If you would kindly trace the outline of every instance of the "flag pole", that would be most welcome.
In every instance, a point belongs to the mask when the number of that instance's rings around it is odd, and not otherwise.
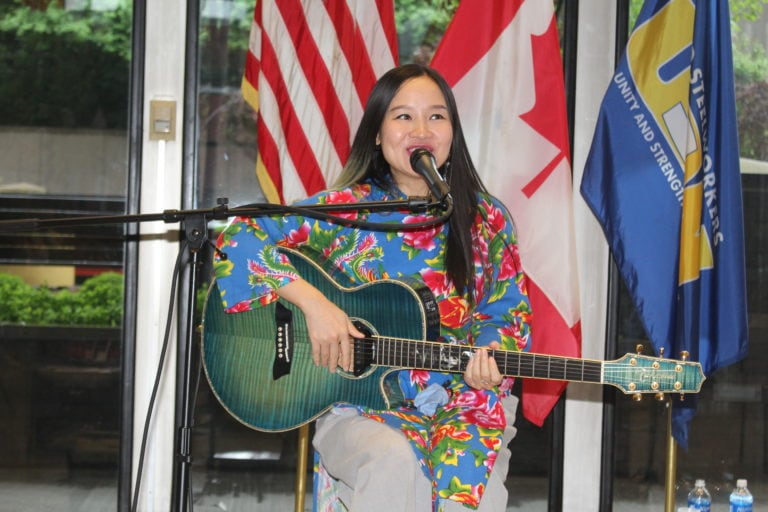
[[[667,412],[667,429],[666,452],[665,490],[665,512],[674,512],[675,502],[675,487],[677,459],[677,444],[672,434],[672,401],[670,397],[666,402]]]

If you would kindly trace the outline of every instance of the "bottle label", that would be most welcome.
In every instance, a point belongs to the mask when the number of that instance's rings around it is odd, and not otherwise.
[[[733,497],[733,495],[730,499],[730,512],[752,512],[752,501],[751,497],[739,497],[741,496]]]
[[[711,505],[709,501],[700,499],[694,500],[688,500],[688,507],[690,511],[711,512]]]

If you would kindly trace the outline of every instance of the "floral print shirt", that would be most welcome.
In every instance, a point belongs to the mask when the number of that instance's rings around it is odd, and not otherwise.
[[[530,348],[530,309],[512,221],[504,206],[494,197],[483,194],[479,198],[479,209],[471,232],[476,273],[474,308],[458,293],[446,273],[442,257],[448,226],[444,224],[411,231],[368,231],[296,215],[234,219],[219,237],[218,246],[227,253],[227,259],[215,261],[215,271],[224,306],[231,314],[277,301],[276,289],[298,278],[287,256],[278,247],[311,248],[357,284],[385,278],[416,277],[424,282],[437,300],[440,313],[440,340],[449,343],[483,346],[498,340],[503,350],[526,351]],[[481,498],[501,444],[506,421],[499,397],[509,392],[513,379],[505,379],[496,391],[476,390],[464,383],[462,375],[420,370],[401,370],[398,378],[407,405],[383,411],[357,406],[358,413],[401,430],[412,445],[425,475],[433,484],[433,502],[448,498],[475,509]],[[405,198],[398,192],[388,191],[369,183],[363,183],[342,190],[321,192],[299,204],[352,203],[366,201],[382,201]],[[429,219],[429,215],[403,212],[343,213],[346,218],[404,225]],[[447,391],[447,402],[428,415],[412,405],[416,396],[435,383]]]

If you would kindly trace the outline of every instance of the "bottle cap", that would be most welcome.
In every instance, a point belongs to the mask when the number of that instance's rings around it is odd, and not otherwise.
[[[747,486],[747,479],[737,479],[737,487],[741,487],[746,488]]]
[[[705,487],[705,480],[703,479],[696,479],[695,482],[695,487]]]

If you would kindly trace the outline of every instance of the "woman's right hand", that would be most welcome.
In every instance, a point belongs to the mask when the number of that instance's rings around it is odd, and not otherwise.
[[[328,299],[316,288],[301,278],[280,288],[277,293],[282,298],[297,306],[304,315],[312,348],[312,357],[315,365],[326,367],[333,374],[339,366],[346,371],[352,371],[352,338],[361,338],[365,336],[354,325],[345,312]]]

